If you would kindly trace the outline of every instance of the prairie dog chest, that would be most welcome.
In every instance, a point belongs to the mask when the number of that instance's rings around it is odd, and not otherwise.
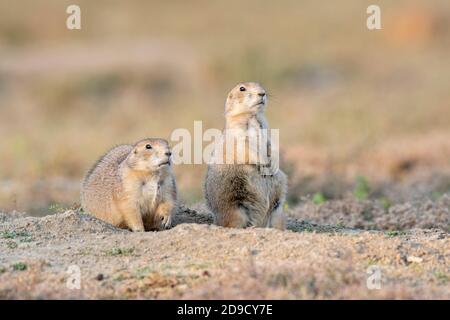
[[[257,135],[262,128],[263,130],[263,124],[260,123],[256,117],[251,119],[250,119],[248,123],[248,134],[251,135]]]
[[[141,187],[141,193],[144,198],[152,198],[156,197],[159,192],[160,185],[158,180],[149,180],[151,181],[146,181],[142,182]]]
[[[266,130],[269,128],[265,119],[260,117],[252,117],[248,122],[247,130],[247,134],[251,137],[255,137],[266,134],[268,133],[261,130]]]
[[[270,135],[268,131],[268,126],[266,120],[263,118],[253,117],[255,118],[250,119],[248,123],[247,133],[248,137],[253,143],[253,148],[258,149],[258,148],[265,152],[265,150],[267,143],[270,143]]]
[[[144,211],[148,211],[155,207],[157,203],[160,196],[161,190],[161,185],[159,177],[151,177],[151,178],[141,181],[139,189],[140,199],[139,203],[141,207]]]

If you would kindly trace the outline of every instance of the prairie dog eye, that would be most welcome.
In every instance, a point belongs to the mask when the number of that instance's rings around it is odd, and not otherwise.
[[[152,149],[152,146],[149,144],[148,143],[145,147],[147,148],[145,149]]]
[[[246,88],[242,86],[240,88],[241,93],[242,91],[246,91]]]

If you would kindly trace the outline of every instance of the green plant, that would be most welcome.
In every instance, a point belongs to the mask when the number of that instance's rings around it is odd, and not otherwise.
[[[364,221],[372,221],[373,219],[373,213],[370,208],[367,208],[367,207],[363,209],[361,213],[362,217]]]
[[[385,234],[388,237],[392,237],[404,235],[407,233],[403,231],[392,230],[388,230],[390,231],[386,231]]]
[[[49,210],[54,213],[59,213],[64,212],[68,209],[66,207],[61,204],[56,203],[49,205]]]
[[[149,273],[154,272],[152,271],[154,270],[149,267],[143,267],[135,270],[134,275],[136,278],[141,279],[145,278]]]
[[[392,201],[388,198],[386,197],[382,197],[380,200],[381,204],[386,212],[387,211],[388,211],[392,205]]]
[[[54,203],[49,206],[49,210],[53,213],[62,213],[69,210],[78,211],[82,211],[81,205],[77,203],[73,203],[70,205],[65,205],[58,203]]]
[[[17,243],[13,241],[8,241],[7,243],[7,247],[10,249],[14,249],[18,247]]]
[[[125,275],[121,274],[118,275],[113,278],[114,281],[119,281],[119,282],[127,279],[127,277]]]
[[[320,192],[318,192],[313,195],[312,202],[317,205],[319,205],[324,204],[327,200],[325,196]]]
[[[363,200],[367,199],[370,193],[370,188],[369,184],[367,180],[364,176],[358,176],[356,179],[356,185],[353,191],[353,195],[359,200]]]
[[[450,276],[447,274],[443,272],[438,271],[434,273],[435,276],[438,281],[445,284],[450,281]]]
[[[20,237],[29,237],[31,236],[29,233],[21,231],[20,232],[12,231],[5,231],[1,233],[1,237],[4,239],[12,239]]]
[[[440,199],[443,195],[443,193],[441,192],[434,191],[433,193],[432,191],[431,198],[435,201],[436,201]]]
[[[12,267],[14,271],[23,271],[27,269],[27,265],[26,264],[22,262],[17,262],[19,263],[15,263]]]
[[[123,255],[131,255],[134,251],[135,249],[132,247],[128,248],[113,248],[105,253],[108,255],[114,256]]]
[[[339,221],[336,225],[336,227],[340,229],[345,228],[345,225],[343,221]]]
[[[379,264],[379,260],[374,258],[370,258],[367,263],[367,266],[370,266]]]
[[[211,266],[210,265],[206,263],[189,263],[185,265],[187,266],[185,267],[194,269],[199,270],[206,269]]]

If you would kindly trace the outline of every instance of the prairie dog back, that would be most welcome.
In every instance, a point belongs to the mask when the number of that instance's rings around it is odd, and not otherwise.
[[[96,216],[102,220],[106,220],[109,213],[112,209],[113,198],[114,190],[119,191],[121,180],[119,174],[119,166],[126,158],[133,148],[132,145],[120,145],[113,148],[100,158],[87,173],[82,184],[81,200],[81,204],[84,210],[88,212],[92,211],[96,212]]]

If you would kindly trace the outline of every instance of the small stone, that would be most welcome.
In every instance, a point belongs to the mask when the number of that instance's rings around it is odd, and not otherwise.
[[[104,280],[104,275],[100,273],[100,274],[97,275],[95,279],[98,281],[100,281]]]
[[[408,256],[407,259],[408,262],[413,263],[420,263],[424,260],[422,258],[414,256]]]
[[[202,273],[203,276],[210,277],[211,275],[209,271],[208,270],[204,270]]]

